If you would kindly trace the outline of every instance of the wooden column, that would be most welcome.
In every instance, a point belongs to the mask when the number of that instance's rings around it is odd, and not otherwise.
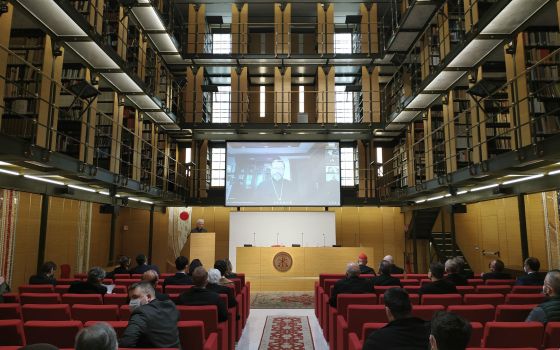
[[[231,4],[232,14],[231,34],[232,36],[232,54],[247,54],[248,50],[248,3],[242,4]]]
[[[132,150],[133,154],[132,161],[132,179],[140,182],[141,176],[141,158],[142,136],[142,116],[140,111],[136,109],[135,115],[134,126],[134,130]]]
[[[430,107],[424,114],[423,120],[424,128],[424,135],[425,139],[424,143],[425,161],[425,165],[426,181],[430,180],[434,178],[434,168],[433,145],[433,139],[432,135],[431,135],[433,131],[432,126],[432,111]]]
[[[186,71],[187,83],[184,94],[185,118],[186,123],[196,123],[202,121],[202,115],[203,101],[202,86],[204,79],[204,69],[201,67],[187,67]]]
[[[378,33],[377,12],[377,4],[371,3],[361,3],[360,6],[360,12],[362,19],[360,28],[361,38],[361,53],[365,53],[369,55],[375,54],[379,52],[379,37]]]
[[[87,111],[82,115],[79,154],[79,159],[86,164],[93,164],[95,149],[95,130],[97,121],[96,114],[98,110],[97,107],[97,96],[91,104]],[[98,89],[98,80],[93,78],[93,75],[90,69],[86,67],[85,76],[85,80],[90,83],[95,82],[94,87]]]
[[[280,68],[276,67],[274,69],[275,74],[274,83],[274,119],[275,123],[291,123],[291,67],[284,67]]]
[[[0,45],[6,48],[9,47],[13,13],[14,11],[13,5],[10,3],[6,4],[8,11],[0,16]],[[0,78],[0,88],[0,98],[3,101],[5,94],[5,88],[8,58],[8,54],[6,50],[0,49]],[[3,113],[4,115],[4,102],[0,106],[0,127]]]
[[[329,67],[318,67],[317,96],[317,123],[335,123],[335,69],[334,65]]]
[[[445,144],[446,170],[448,174],[453,172],[457,170],[457,162],[456,158],[457,154],[456,139],[456,133],[454,119],[453,94],[450,90],[445,96],[443,107],[444,132]]]
[[[473,96],[469,94],[470,106],[476,106],[471,114],[473,153],[473,163],[479,163],[488,159],[488,149],[486,141],[486,129],[485,112],[478,104]],[[469,73],[469,87],[474,86],[477,81],[481,80],[482,72],[482,67],[478,67],[475,71]]]
[[[242,68],[231,68],[231,100],[230,104],[231,118],[231,123],[244,123],[248,121],[249,102],[248,99],[248,70],[247,66]]]
[[[121,150],[122,130],[123,120],[124,106],[124,102],[121,103],[121,97],[117,93],[113,93],[113,118],[111,132],[111,149],[109,163],[109,170],[114,173],[118,174],[120,171],[120,158]]]
[[[358,177],[359,181],[358,192],[358,197],[364,198],[375,198],[375,174],[376,168],[370,166],[371,162],[376,162],[376,149],[374,146],[373,142],[360,140],[357,145],[358,147],[358,153],[359,173]]]
[[[439,41],[439,49],[440,59],[442,60],[450,53],[451,49],[451,42],[449,22],[449,7],[447,3],[445,3],[442,8],[438,11],[437,18],[438,31]]]
[[[363,123],[377,123],[381,121],[380,100],[379,75],[379,67],[369,68],[362,65],[362,85],[363,107]]]
[[[207,198],[207,193],[208,185],[207,178],[208,164],[207,160],[208,154],[208,139],[203,141],[197,142],[196,147],[198,148],[197,161],[197,173],[196,175],[198,179],[198,198]]]
[[[405,151],[407,155],[407,160],[406,158],[407,166],[407,187],[411,187],[415,186],[415,175],[414,158],[415,160],[414,153],[414,148],[413,146],[415,142],[414,123],[410,123],[407,128],[405,144]]]
[[[330,54],[334,53],[334,4],[324,3],[317,3],[317,36],[318,54]]]
[[[118,29],[117,34],[119,39],[117,43],[117,53],[122,59],[127,60],[127,54],[128,32],[128,25],[129,19],[127,15],[125,18],[125,8],[121,5],[119,10],[119,14]]]
[[[188,7],[187,36],[187,53],[192,54],[200,53],[204,53],[204,46],[206,38],[205,4],[189,4]]]
[[[157,127],[155,123],[151,123],[151,137],[150,141],[151,147],[151,151],[150,174],[150,187],[156,187],[157,181],[157,166],[158,144],[158,132]]]
[[[287,3],[274,3],[274,29],[275,27],[274,39],[275,55],[290,55],[291,29],[291,4]]]

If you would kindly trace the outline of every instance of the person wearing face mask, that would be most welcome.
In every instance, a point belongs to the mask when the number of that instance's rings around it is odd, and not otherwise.
[[[517,285],[543,285],[544,279],[539,273],[540,263],[538,259],[533,257],[528,257],[524,262],[524,270],[526,274],[522,276],[518,277],[515,283]]]
[[[548,272],[545,278],[543,286],[543,293],[548,296],[548,300],[540,304],[531,311],[526,320],[527,322],[531,321],[535,321],[544,323],[556,321],[560,321],[560,270],[553,270]]]
[[[285,171],[286,167],[285,163],[282,159],[276,158],[272,160],[270,167],[270,176],[265,175],[265,179],[258,185],[255,194],[258,197],[272,203],[279,203],[290,204],[293,198],[294,192],[293,184],[289,179],[285,178]]]
[[[133,348],[179,348],[180,346],[177,325],[179,318],[179,313],[171,300],[162,301],[155,299],[155,291],[151,284],[147,282],[139,282],[131,285],[129,289],[129,296],[130,300],[129,304],[131,315],[127,327],[118,342],[120,347]]]

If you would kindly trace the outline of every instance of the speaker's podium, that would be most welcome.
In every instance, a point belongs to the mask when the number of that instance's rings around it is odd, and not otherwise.
[[[215,261],[215,232],[191,232],[187,240],[186,247],[187,255],[190,260],[195,259],[200,259],[204,266],[213,266]]]

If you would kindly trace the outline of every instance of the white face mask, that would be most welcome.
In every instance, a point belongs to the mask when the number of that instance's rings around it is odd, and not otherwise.
[[[129,305],[129,307],[131,312],[133,311],[142,305],[141,300],[141,299],[137,298],[139,299],[134,299],[130,300]]]

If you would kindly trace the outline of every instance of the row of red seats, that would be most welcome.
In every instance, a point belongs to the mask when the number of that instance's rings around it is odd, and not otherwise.
[[[418,284],[422,282],[429,282],[428,274],[392,274],[391,276],[400,280],[401,284],[405,285],[408,284]],[[480,278],[467,279],[469,285],[496,285],[494,284],[504,285],[502,284],[512,285],[515,283],[516,279],[490,279],[484,280]],[[345,274],[320,274],[319,279],[319,284],[322,285],[324,279],[340,279],[345,277]],[[362,278],[371,278],[375,276],[371,274],[363,274],[359,276]]]

